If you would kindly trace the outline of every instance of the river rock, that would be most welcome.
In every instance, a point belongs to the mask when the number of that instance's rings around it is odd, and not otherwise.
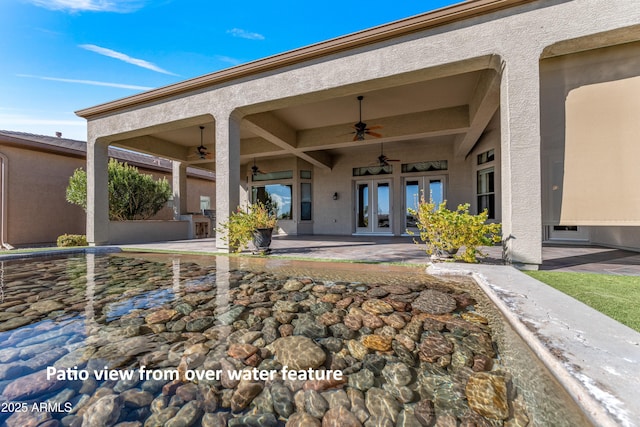
[[[179,313],[175,310],[171,309],[161,309],[153,312],[145,317],[145,322],[150,325],[154,324],[165,323],[169,321],[174,319]]]
[[[409,384],[412,380],[412,372],[405,364],[401,363],[387,363],[383,370],[382,369],[382,374],[386,381],[396,386],[405,386]]]
[[[321,427],[321,423],[319,420],[308,414],[303,412],[297,412],[290,416],[287,422],[285,427]]]
[[[366,347],[373,350],[380,351],[387,351],[391,350],[392,338],[390,337],[379,335],[374,334],[370,335],[362,337],[362,344]]]
[[[277,359],[283,366],[287,366],[291,370],[305,370],[309,368],[317,368],[323,364],[326,359],[326,355],[322,348],[315,344],[315,342],[306,336],[295,335],[286,337],[279,338],[272,344]]]
[[[362,304],[361,309],[371,314],[377,315],[391,313],[394,311],[393,307],[388,303],[384,301],[377,299],[369,299]]]
[[[381,418],[388,418],[395,423],[401,408],[400,404],[396,400],[390,393],[382,389],[373,387],[366,394],[365,402],[367,409],[371,415]]]
[[[325,414],[322,420],[322,427],[362,427],[362,423],[361,423],[356,416],[343,406],[338,406],[328,410]]]
[[[329,409],[329,405],[328,403],[321,394],[314,390],[306,390],[304,393],[304,405],[305,411],[314,417],[318,419],[322,419],[325,413]]]
[[[362,369],[357,372],[350,375],[348,380],[349,386],[354,388],[358,390],[365,391],[373,387],[375,381],[375,377],[373,373],[367,369]]]
[[[264,386],[262,382],[247,380],[241,380],[231,398],[231,409],[235,412],[239,411],[247,407],[258,394],[263,390]]]
[[[278,425],[278,421],[274,415],[270,413],[265,414],[247,415],[235,418],[231,418],[228,422],[228,427],[275,427]]]
[[[93,403],[84,413],[83,418],[82,427],[101,427],[112,426],[117,421],[123,406],[123,402],[121,397],[115,394],[111,394],[102,397]]]
[[[465,393],[470,407],[479,414],[490,419],[505,420],[509,415],[509,410],[507,398],[507,385],[504,377],[499,375],[486,372],[479,372],[473,374],[469,379],[465,389]]]
[[[64,387],[66,383],[65,381],[60,381],[55,378],[47,379],[46,369],[38,372],[24,376],[13,381],[6,386],[3,393],[4,397],[9,401],[14,400],[28,400],[36,398],[41,395],[50,393]]]
[[[430,426],[434,424],[435,418],[434,406],[431,400],[427,399],[423,399],[416,403],[414,407],[414,415],[419,422],[424,426]]]
[[[457,306],[457,302],[451,295],[436,290],[428,289],[429,290],[422,291],[416,300],[411,303],[412,309],[419,311],[432,314],[442,314],[449,313],[455,310]]]
[[[273,407],[276,413],[280,416],[284,418],[288,418],[292,414],[294,410],[293,401],[293,396],[290,390],[283,384],[279,382],[271,384],[271,393],[273,401]]]
[[[450,354],[453,350],[453,346],[441,333],[433,333],[425,337],[419,348],[419,359],[432,363],[442,356]]]

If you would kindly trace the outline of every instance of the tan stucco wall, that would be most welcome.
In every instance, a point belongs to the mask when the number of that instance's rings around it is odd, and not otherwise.
[[[209,196],[211,201],[211,207],[215,210],[215,182],[192,177],[187,177],[187,213],[201,213],[200,206],[200,196]],[[150,219],[157,220],[170,220],[174,218],[173,207],[169,204],[154,216]],[[172,177],[171,173],[162,173],[162,172],[140,169],[141,173],[150,174],[157,180],[163,178],[167,179],[170,185],[172,184]]]
[[[6,196],[7,206],[6,219],[7,223],[5,241],[14,246],[49,244],[55,243],[58,236],[64,234],[86,234],[86,214],[81,208],[66,201],[65,194],[69,179],[75,170],[86,166],[85,159],[26,149],[0,144],[0,153],[6,157]],[[189,177],[187,180],[189,212],[200,212],[200,195],[211,197],[212,206],[215,207],[215,182]],[[168,220],[173,219],[172,207],[166,207],[152,219],[159,220]],[[153,175],[157,179],[165,176],[171,183],[171,174],[147,170],[140,168],[141,172]]]
[[[540,75],[541,88],[542,186],[543,225],[558,225],[560,221],[563,193],[563,164],[565,160],[565,135],[567,99],[575,89],[588,89],[605,82],[616,82],[622,84],[626,81],[631,83],[633,78],[640,76],[640,42],[636,42],[541,60]],[[586,227],[589,240],[593,243],[629,248],[640,249],[640,227],[630,226],[620,227]],[[599,167],[590,168],[589,176],[600,177],[606,180],[612,178],[616,182],[610,186],[612,194],[637,198],[637,183],[619,179],[625,173],[619,169],[620,163],[603,162]],[[632,89],[618,99],[619,103],[633,105],[637,96]],[[602,154],[615,154],[615,141],[602,141]],[[598,118],[603,121],[596,126],[610,127],[605,114]],[[598,192],[593,191],[593,203],[601,203]],[[614,205],[608,204],[607,209],[617,209]],[[599,102],[597,98],[592,102]]]
[[[41,244],[55,242],[60,234],[85,234],[85,212],[79,207],[68,203],[65,199],[65,193],[70,177],[77,168],[84,167],[84,159],[76,158],[0,145],[0,152],[7,157],[7,233],[6,242],[13,245]]]

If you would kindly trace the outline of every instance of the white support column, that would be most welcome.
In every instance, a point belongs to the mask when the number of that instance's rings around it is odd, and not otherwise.
[[[504,57],[505,67],[501,84],[501,114],[502,226],[506,260],[521,267],[536,269],[542,262],[542,220],[541,216],[540,133],[539,52],[520,51]]]
[[[109,210],[108,187],[108,143],[103,141],[98,141],[94,138],[89,137],[87,144],[87,159],[86,163],[87,175],[87,203],[86,234],[87,240],[90,246],[99,246],[108,244],[109,240]]]
[[[174,220],[180,220],[182,215],[187,212],[187,184],[186,171],[187,167],[184,163],[177,161],[172,161],[172,178],[173,200],[173,214]]]
[[[227,222],[231,212],[235,211],[239,203],[240,175],[240,118],[228,113],[215,115],[215,153],[216,171],[216,229],[220,229],[220,224]],[[216,240],[216,247],[224,252],[229,250],[228,244],[224,240],[224,233],[218,233]]]

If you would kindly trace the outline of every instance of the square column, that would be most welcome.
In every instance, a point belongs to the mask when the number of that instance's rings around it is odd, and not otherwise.
[[[513,52],[504,58],[505,63],[501,85],[501,146],[502,228],[505,260],[526,269],[536,269],[542,262],[541,167],[539,64],[539,52]]]
[[[108,183],[108,164],[109,160],[108,151],[108,143],[99,141],[94,138],[89,138],[87,145],[87,158],[86,162],[87,176],[87,183],[86,234],[87,240],[90,246],[99,246],[109,244],[109,206]]]
[[[187,182],[186,173],[187,167],[184,163],[177,161],[172,161],[172,179],[173,201],[173,216],[174,220],[181,220],[180,216],[187,212]]]
[[[216,230],[220,230],[220,224],[227,222],[231,213],[235,211],[239,204],[240,176],[240,118],[227,114],[215,115],[215,131],[216,195]],[[222,251],[230,251],[223,233],[218,233],[216,240],[216,247]]]

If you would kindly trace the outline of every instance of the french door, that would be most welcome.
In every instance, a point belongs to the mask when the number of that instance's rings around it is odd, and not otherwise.
[[[392,234],[392,187],[390,179],[379,179],[375,180],[363,180],[355,182],[355,230],[356,234],[365,233],[388,234]]]
[[[437,205],[441,204],[445,199],[445,176],[417,176],[415,177],[404,177],[404,196],[405,228],[416,233],[417,229],[415,218],[409,213],[409,209],[417,210],[422,194],[428,202],[430,200]]]

